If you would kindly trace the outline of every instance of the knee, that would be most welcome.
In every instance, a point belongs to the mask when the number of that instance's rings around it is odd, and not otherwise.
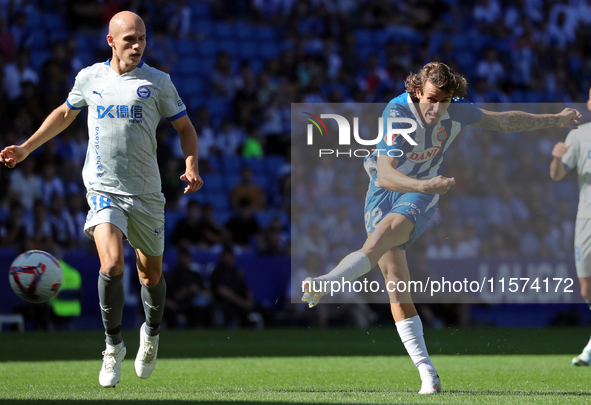
[[[122,260],[113,257],[109,257],[101,260],[101,271],[105,274],[109,276],[116,276],[123,273],[124,268],[124,264]]]
[[[397,273],[397,269],[395,265],[393,264],[386,264],[388,265],[380,266],[380,269],[385,280],[387,282],[389,281],[396,282],[400,280],[400,278]]]
[[[153,287],[159,284],[160,281],[162,277],[162,271],[153,270],[149,271],[139,272],[139,276],[141,281],[145,286],[149,287]]]

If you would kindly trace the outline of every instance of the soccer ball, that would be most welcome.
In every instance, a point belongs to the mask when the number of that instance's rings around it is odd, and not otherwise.
[[[12,289],[19,297],[27,301],[35,303],[41,303],[47,301],[57,294],[62,284],[63,274],[60,264],[52,255],[46,252],[38,250],[32,250],[19,255],[12,263],[9,272],[9,281]]]

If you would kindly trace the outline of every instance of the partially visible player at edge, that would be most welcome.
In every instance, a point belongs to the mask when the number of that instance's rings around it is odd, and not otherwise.
[[[516,132],[555,127],[575,127],[581,115],[578,111],[568,108],[557,114],[536,115],[519,111],[493,112],[478,108],[465,100],[467,83],[465,79],[441,62],[433,62],[426,65],[416,74],[409,75],[405,82],[406,92],[390,101],[383,114],[385,124],[389,116],[410,118],[417,122],[417,130],[411,135],[417,145],[412,145],[401,136],[394,136],[389,146],[384,138],[376,150],[402,149],[403,155],[397,159],[383,153],[365,158],[365,168],[370,178],[370,186],[366,197],[365,222],[368,238],[361,249],[348,255],[328,274],[315,278],[307,278],[303,283],[304,294],[301,300],[314,307],[327,292],[323,287],[325,281],[351,281],[365,274],[378,263],[386,282],[411,281],[405,251],[406,247],[418,238],[435,212],[440,195],[445,194],[456,181],[437,174],[445,151],[464,126],[469,125],[502,132]],[[391,310],[400,337],[411,358],[418,369],[422,382],[419,394],[434,394],[441,391],[441,381],[428,355],[423,334],[423,326],[408,291],[389,293]]]
[[[140,346],[135,362],[136,373],[141,378],[149,378],[156,364],[160,327],[165,302],[166,284],[162,274],[162,257],[164,249],[164,200],[156,157],[156,128],[162,116],[166,117],[179,133],[186,164],[185,173],[179,177],[188,184],[183,192],[192,194],[204,185],[198,170],[198,142],[196,132],[186,113],[186,109],[168,75],[149,66],[141,60],[146,44],[146,28],[141,18],[132,12],[122,11],[110,20],[107,41],[112,50],[112,58],[105,62],[95,64],[80,71],[66,102],[51,113],[37,131],[20,146],[9,146],[0,152],[0,161],[10,168],[22,161],[34,150],[67,128],[73,121],[83,107],[88,106],[89,143],[83,173],[90,209],[85,226],[85,234],[95,241],[100,260],[98,287],[101,312],[106,334],[106,349],[103,353],[103,362],[99,375],[99,382],[104,387],[114,387],[120,380],[121,366],[126,350],[121,334],[121,322],[124,299],[122,279],[124,266],[123,239],[127,239],[135,249],[138,273],[141,285],[141,297],[146,319],[140,330]]]
[[[555,181],[559,181],[564,178],[570,169],[577,167],[578,181],[580,190],[578,207],[575,226],[574,244],[576,272],[580,283],[580,292],[591,310],[591,201],[588,197],[591,187],[591,182],[588,177],[591,172],[591,123],[587,123],[574,130],[569,132],[565,142],[557,142],[552,151],[553,160],[550,165],[550,177]],[[572,359],[572,364],[576,366],[591,366],[591,338],[581,353]],[[586,106],[591,110],[591,88]]]

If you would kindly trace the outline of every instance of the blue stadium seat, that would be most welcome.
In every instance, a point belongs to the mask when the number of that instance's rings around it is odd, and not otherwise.
[[[183,91],[193,96],[196,95],[202,95],[204,92],[204,84],[202,80],[193,76],[192,78],[190,75],[190,78],[183,81]]]
[[[211,8],[209,3],[207,2],[198,2],[191,1],[187,2],[191,9],[193,19],[194,18],[205,18],[210,17],[211,13]]]
[[[222,119],[229,116],[230,110],[230,106],[228,101],[224,98],[211,98],[208,102],[209,111],[212,118],[217,119]]]
[[[214,28],[214,35],[220,40],[229,40],[233,39],[237,36],[236,34],[235,27],[231,24],[223,22],[218,22]]]
[[[369,30],[359,29],[355,31],[357,45],[363,47],[369,46],[374,43],[373,36],[373,31]]]
[[[184,39],[182,40],[178,40],[175,47],[175,51],[176,51],[182,56],[194,56],[196,53],[196,45],[192,40]]]
[[[34,58],[30,58],[30,65],[35,71],[40,72],[45,61],[50,58],[51,54],[49,51],[47,51],[37,50]]]
[[[266,175],[254,175],[253,178],[253,182],[260,186],[263,190],[266,190],[269,185],[270,184]]]
[[[209,166],[212,171],[217,174],[221,172],[222,171],[222,167],[221,158],[218,156],[211,156],[208,160]]]
[[[263,70],[264,64],[263,60],[259,59],[252,59],[248,62],[250,62],[250,65],[254,73],[258,73]]]
[[[260,40],[268,40],[266,41],[276,40],[279,38],[279,34],[275,28],[271,26],[262,26],[257,29],[256,34],[257,32],[257,38]]]
[[[43,22],[42,18],[42,14],[38,12],[27,13],[27,22],[26,27],[30,29],[37,30],[39,29]]]
[[[54,13],[44,13],[42,16],[44,28],[49,31],[54,30],[58,30],[62,29],[67,26],[62,18],[60,14]]]
[[[218,210],[223,211],[228,211],[230,208],[229,197],[227,193],[212,193],[209,198],[209,202],[214,206],[216,211]]]
[[[276,173],[279,168],[285,163],[285,159],[283,156],[273,155],[264,158],[265,162],[266,170],[272,173]]]
[[[238,174],[228,174],[224,176],[225,186],[226,184],[226,189],[229,193],[240,181],[242,177]]]
[[[245,40],[254,40],[256,37],[256,30],[251,24],[244,22],[238,22],[236,25],[236,36],[238,39]]]
[[[35,50],[39,49],[43,49],[47,47],[47,42],[48,36],[43,31],[39,30],[36,30],[32,32],[31,37],[32,49]]]
[[[205,40],[198,43],[197,42],[196,50],[200,55],[205,56],[214,56],[218,53],[218,49],[215,42],[211,40]]]
[[[254,58],[259,56],[259,48],[258,44],[252,41],[247,41],[239,43],[238,48],[238,54],[241,58],[245,59],[249,59]]]
[[[214,24],[211,20],[205,19],[206,20],[200,19],[196,20],[193,20],[192,25],[194,30],[208,38],[214,35]]]
[[[250,167],[255,175],[262,174],[265,172],[264,161],[263,159],[255,158],[251,158],[244,161],[244,165]]]
[[[200,63],[200,61],[198,57],[187,57],[182,63],[178,63],[178,71],[181,75],[186,76],[191,76],[193,75],[195,71],[195,67]]]
[[[69,35],[68,31],[67,31],[63,29],[57,29],[55,30],[51,30],[49,33],[49,39],[51,43],[66,41],[68,39]]]
[[[165,236],[168,241],[172,235],[175,228],[178,222],[184,218],[185,214],[179,211],[175,210],[165,210]]]
[[[209,191],[214,192],[220,192],[225,190],[224,183],[224,176],[220,174],[205,174],[201,176],[204,182],[203,188]]]
[[[217,206],[214,212],[214,217],[220,224],[225,225],[232,216],[232,212],[231,211],[223,210],[217,210]]]
[[[226,40],[217,43],[218,50],[221,51],[226,52],[232,55],[236,54],[239,48],[235,41]]]
[[[207,104],[207,97],[197,95],[195,96],[189,96],[189,98],[184,98],[183,96],[183,100],[187,106],[189,110],[195,110],[202,106],[208,105]]]
[[[195,74],[202,77],[209,78],[214,68],[215,64],[215,57],[200,57],[198,65],[194,66],[195,70]]]
[[[280,45],[276,42],[266,42],[261,44],[260,49],[260,55],[263,59],[267,59],[276,57],[280,55],[281,53],[281,49]]]
[[[233,174],[240,175],[240,172],[243,166],[243,160],[238,156],[222,156],[222,163],[223,171],[228,174]]]
[[[274,212],[270,211],[264,211],[262,212],[257,212],[255,215],[257,221],[261,227],[265,227],[269,225],[272,220],[276,215]]]

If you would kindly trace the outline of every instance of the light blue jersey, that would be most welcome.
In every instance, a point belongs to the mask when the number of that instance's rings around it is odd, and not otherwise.
[[[66,102],[69,108],[76,110],[89,106],[88,119],[89,141],[83,172],[84,183],[88,191],[103,191],[120,195],[139,195],[161,192],[161,184],[156,155],[156,129],[162,116],[172,121],[186,115],[186,109],[168,75],[142,62],[130,72],[118,75],[107,62],[95,64],[80,71]]]
[[[437,176],[446,150],[457,136],[463,126],[469,125],[480,120],[483,112],[463,99],[454,98],[448,109],[439,122],[434,127],[425,127],[408,93],[404,93],[390,101],[383,113],[383,122],[387,123],[387,117],[409,118],[417,123],[417,130],[409,135],[417,145],[413,145],[400,135],[387,136],[378,144],[374,153],[365,159],[364,166],[370,178],[370,184],[366,199],[365,214],[365,223],[367,235],[371,234],[381,219],[391,212],[397,212],[409,218],[415,225],[409,241],[399,247],[404,248],[417,239],[424,230],[435,211],[439,200],[439,195],[418,193],[400,193],[379,188],[377,181],[377,154],[393,156],[399,162],[396,169],[407,176],[421,180],[431,179]],[[404,128],[409,125],[393,123]],[[388,128],[384,128],[384,134],[388,133]]]

